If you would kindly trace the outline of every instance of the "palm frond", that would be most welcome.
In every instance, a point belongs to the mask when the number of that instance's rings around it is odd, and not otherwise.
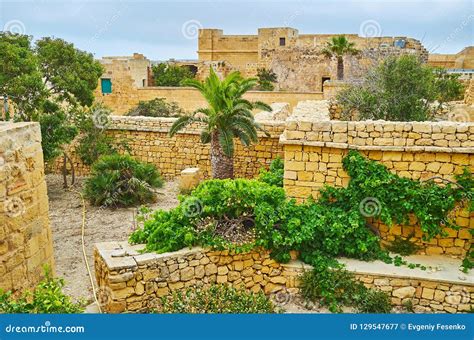
[[[201,143],[205,144],[210,143],[211,139],[211,135],[207,130],[203,130],[200,135]]]
[[[193,116],[181,116],[183,117],[179,117],[173,124],[169,132],[170,137],[174,136],[175,134],[186,126],[196,120],[195,119]]]

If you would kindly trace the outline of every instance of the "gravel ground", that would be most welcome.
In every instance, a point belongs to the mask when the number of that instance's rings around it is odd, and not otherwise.
[[[64,292],[76,299],[93,300],[92,290],[85,263],[83,258],[81,238],[82,214],[82,203],[80,193],[84,178],[78,178],[74,187],[65,190],[62,186],[62,176],[50,174],[46,176],[48,191],[50,216],[52,231],[57,275],[64,278],[66,282]],[[127,239],[133,229],[136,212],[136,208],[123,208],[115,209],[95,207],[86,204],[86,217],[85,240],[86,251],[92,274],[94,276],[93,249],[94,243],[106,241],[122,241]],[[178,191],[177,182],[165,182],[164,187],[158,190],[158,201],[154,204],[148,205],[154,209],[160,208],[169,209],[178,205],[177,195]]]

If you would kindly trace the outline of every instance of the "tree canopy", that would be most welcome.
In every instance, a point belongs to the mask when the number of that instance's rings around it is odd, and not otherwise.
[[[405,55],[398,57],[389,57],[374,68],[368,71],[360,83],[351,84],[345,89],[338,93],[336,98],[343,111],[343,116],[348,118],[356,111],[359,119],[379,119],[397,121],[416,121],[431,120],[439,110],[442,103],[460,98],[463,94],[463,85],[458,81],[457,76],[448,74],[443,70],[435,69],[423,63],[416,56]]]

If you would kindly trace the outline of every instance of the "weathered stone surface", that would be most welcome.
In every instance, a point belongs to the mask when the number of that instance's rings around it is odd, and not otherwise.
[[[414,296],[416,289],[413,287],[401,287],[403,288],[399,288],[392,291],[393,296],[394,296],[402,299],[412,297]]]
[[[206,265],[205,269],[206,275],[210,275],[218,273],[217,272],[217,266],[213,263]]]
[[[180,273],[180,277],[181,281],[188,281],[194,277],[194,268],[192,267],[187,267],[183,269],[182,269]]]

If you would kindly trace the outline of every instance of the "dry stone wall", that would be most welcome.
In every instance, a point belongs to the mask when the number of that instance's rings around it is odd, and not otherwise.
[[[207,286],[214,283],[227,284],[254,292],[263,292],[267,295],[280,294],[288,301],[299,292],[299,277],[304,270],[311,270],[311,267],[295,260],[287,264],[281,264],[271,259],[268,252],[263,250],[240,254],[234,254],[227,251],[215,251],[199,248],[185,249],[175,252],[162,254],[150,253],[141,254],[138,252],[144,245],[129,246],[126,242],[109,242],[96,244],[95,253],[96,278],[99,286],[100,301],[105,311],[111,313],[148,311],[159,306],[160,298],[171,294],[175,291],[195,286]],[[452,313],[468,311],[474,298],[474,281],[461,281],[454,279],[442,279],[434,278],[418,270],[409,270],[399,274],[393,273],[381,274],[376,271],[363,271],[356,269],[358,265],[350,262],[346,264],[349,270],[356,273],[356,278],[369,287],[374,287],[390,294],[393,305],[401,306],[408,301],[412,302],[416,312],[447,312]]]
[[[171,127],[176,118],[161,118],[112,116],[111,122],[107,129],[109,134],[115,137],[116,141],[124,138],[128,141],[131,155],[142,161],[155,164],[165,178],[170,179],[178,177],[183,169],[191,167],[199,167],[205,179],[210,176],[210,149],[209,144],[201,144],[200,139],[201,125],[194,124],[170,138],[168,134]],[[284,129],[284,122],[260,121],[264,128],[270,136],[260,133],[258,143],[249,147],[245,147],[236,140],[236,145],[234,161],[236,177],[252,178],[256,175],[261,167],[266,166],[277,156],[283,157],[283,149],[279,142],[279,138]],[[70,152],[77,175],[87,175],[91,169],[82,163],[72,147]],[[62,160],[57,160],[53,167],[53,171],[60,171],[62,164]]]
[[[45,181],[40,129],[39,124],[35,123],[9,123],[1,122],[0,127],[0,290],[18,292],[36,285],[43,275],[43,265],[47,265],[54,270],[54,264],[51,229],[49,223],[47,190]]]
[[[370,159],[380,162],[399,175],[408,178],[424,180],[435,177],[452,180],[455,174],[460,174],[466,166],[474,170],[474,124],[453,122],[395,122],[373,121],[354,122],[336,121],[307,121],[287,121],[287,127],[280,140],[284,145],[285,159],[284,187],[288,195],[303,200],[310,196],[318,197],[320,189],[326,184],[333,186],[346,186],[349,181],[349,176],[343,169],[342,160],[350,148],[358,150]],[[420,228],[413,226],[394,226],[390,228],[374,221],[375,226],[379,228],[383,240],[390,241],[396,236],[407,236],[414,232],[414,241],[422,246],[421,252],[428,254],[448,254],[456,256],[464,256],[472,241],[472,236],[468,230],[474,228],[474,215],[461,207],[454,212],[454,220],[462,227],[458,230],[447,230],[448,236],[435,238],[428,242],[422,241]]]

